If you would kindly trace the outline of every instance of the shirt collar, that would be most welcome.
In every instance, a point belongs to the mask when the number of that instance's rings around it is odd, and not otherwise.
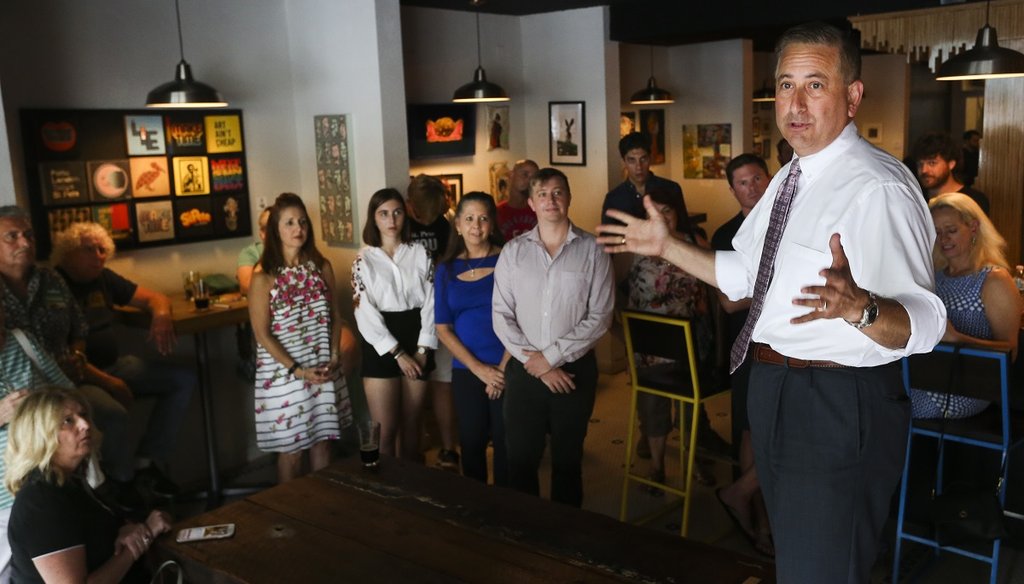
[[[801,181],[811,182],[860,139],[855,123],[851,120],[836,139],[819,152],[802,157],[794,156],[794,160],[800,160]]]
[[[539,233],[539,223],[523,235],[528,240],[533,241],[543,246]],[[569,224],[569,229],[564,244],[567,244],[581,236],[577,232],[577,228],[570,219]]]

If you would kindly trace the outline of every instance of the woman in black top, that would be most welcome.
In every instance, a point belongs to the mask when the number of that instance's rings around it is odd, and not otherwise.
[[[10,424],[5,485],[16,495],[9,526],[12,551],[12,581],[20,582],[148,582],[148,577],[138,560],[149,548],[156,537],[170,530],[170,517],[163,512],[153,511],[143,523],[124,523],[97,499],[86,479],[87,470],[94,465],[100,436],[92,427],[88,404],[76,390],[47,389],[32,394],[25,398]]]

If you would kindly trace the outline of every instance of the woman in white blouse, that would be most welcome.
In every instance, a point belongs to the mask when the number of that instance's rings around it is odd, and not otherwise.
[[[437,345],[434,321],[433,266],[427,251],[422,245],[409,243],[409,227],[406,221],[404,199],[397,190],[388,188],[376,192],[371,198],[362,240],[368,245],[357,256],[352,269],[355,319],[363,340],[362,374],[371,418],[381,424],[380,452],[413,460],[421,460],[418,444],[419,417],[426,394],[426,378],[433,366],[433,351]]]

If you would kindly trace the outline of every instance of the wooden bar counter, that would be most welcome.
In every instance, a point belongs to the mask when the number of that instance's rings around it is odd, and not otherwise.
[[[592,583],[635,582],[753,584],[775,582],[771,564],[697,542],[622,523],[605,516],[568,507],[501,488],[487,487],[451,473],[384,457],[378,471],[364,471],[355,456],[321,471],[181,522],[159,540],[156,552],[160,560],[175,559],[181,564],[187,582],[317,582],[516,583],[565,582]],[[173,538],[179,528],[235,522],[237,534],[231,539],[179,544]]]

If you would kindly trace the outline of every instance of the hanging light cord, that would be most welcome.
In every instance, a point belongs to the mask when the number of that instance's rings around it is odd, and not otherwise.
[[[186,61],[184,58],[183,45],[182,28],[180,18],[179,0],[175,0],[176,15],[177,21],[177,29],[179,41],[179,50],[182,62]]]
[[[478,62],[478,68],[482,67],[481,50],[480,20],[480,15],[478,11],[476,14],[476,38],[477,42]]]
[[[654,55],[653,44],[649,46],[650,52],[650,75],[653,79],[653,61]]]

